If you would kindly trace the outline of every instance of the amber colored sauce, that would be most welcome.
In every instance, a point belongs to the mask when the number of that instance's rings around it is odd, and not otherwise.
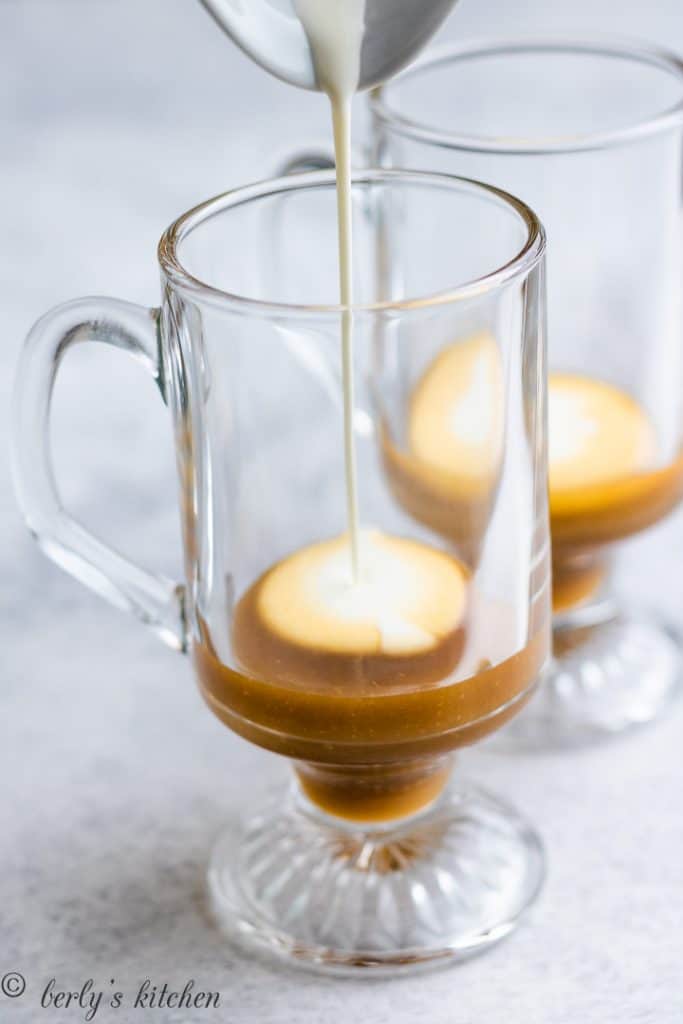
[[[399,765],[392,763],[359,767],[332,766],[299,762],[296,769],[302,790],[315,805],[336,816],[360,822],[379,822],[406,818],[432,803],[440,794],[448,782],[452,769],[452,757],[448,756],[409,761]]]
[[[358,820],[394,819],[408,814],[434,799],[447,780],[451,765],[443,756],[492,732],[519,710],[530,694],[549,653],[545,623],[537,621],[525,647],[494,666],[482,659],[480,670],[460,680],[453,675],[467,638],[467,623],[437,644],[433,651],[416,655],[375,655],[358,657],[321,652],[284,642],[265,629],[258,612],[259,587],[263,585],[264,576],[239,600],[234,612],[232,638],[236,668],[226,665],[216,656],[205,624],[193,653],[202,695],[219,719],[249,741],[300,762],[299,773],[306,794],[327,812]]]
[[[550,491],[551,530],[553,549],[553,607],[557,612],[591,598],[605,577],[604,550],[607,545],[631,536],[653,525],[668,515],[683,498],[683,452],[671,463],[664,467],[634,474],[626,478],[560,492]]]
[[[604,381],[576,374],[552,373],[549,378],[550,432],[550,512],[553,572],[553,608],[562,613],[593,598],[606,577],[606,549],[613,543],[636,534],[661,520],[683,500],[683,451],[669,464],[661,466],[655,428],[644,409],[626,392]],[[495,458],[481,459],[492,470],[473,479],[466,450],[461,461],[448,423],[467,393],[458,391],[460,377],[467,372],[467,357],[488,344],[487,335],[477,335],[446,348],[430,365],[415,386],[409,404],[410,435],[416,435],[416,417],[422,426],[420,454],[409,445],[399,450],[385,426],[381,431],[380,448],[387,481],[398,502],[410,515],[449,542],[470,569],[475,567],[497,494],[498,480]],[[496,377],[492,373],[482,399],[491,406],[495,405]]]
[[[683,452],[670,464],[661,468],[635,474],[624,479],[558,493],[550,491],[551,529],[556,550],[572,551],[596,547],[626,538],[651,526],[667,515],[683,499]]]
[[[609,570],[602,554],[589,553],[591,554],[573,555],[564,562],[560,556],[553,562],[552,581],[552,600],[554,614],[560,614],[585,603],[596,595],[607,578]]]

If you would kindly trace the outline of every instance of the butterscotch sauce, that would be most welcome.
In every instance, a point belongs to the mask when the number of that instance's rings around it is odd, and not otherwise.
[[[400,764],[384,764],[364,766],[361,772],[357,766],[330,766],[323,764],[298,763],[296,770],[302,789],[313,803],[334,815],[360,822],[380,822],[406,818],[432,803],[440,794],[448,782],[452,769],[452,756],[445,756],[407,761]]]
[[[306,764],[299,770],[307,794],[328,811],[361,821],[398,817],[434,798],[448,776],[448,762],[437,766],[433,760],[485,735],[514,714],[529,695],[548,654],[546,623],[533,616],[527,640],[518,641],[511,610],[478,594],[467,570],[453,557],[421,543],[375,534],[369,540],[361,535],[361,552],[371,588],[374,565],[384,609],[378,622],[375,597],[357,603],[336,589],[348,567],[347,538],[312,545],[282,561],[265,573],[239,600],[233,614],[231,668],[217,656],[205,623],[193,655],[203,695],[218,717],[247,740]],[[384,557],[412,578],[411,586],[396,586],[396,576],[386,578]]]
[[[665,516],[683,499],[683,451],[670,464],[662,466],[656,431],[648,415],[630,395],[605,382],[577,374],[554,373],[549,376],[549,451],[551,528],[553,551],[553,604],[556,611],[564,611],[591,598],[606,578],[603,547],[647,528]],[[468,565],[474,566],[496,494],[500,466],[503,388],[495,341],[489,334],[478,334],[445,348],[427,369],[415,387],[409,403],[407,443],[402,451],[394,444],[385,426],[380,443],[388,481],[399,502],[412,516],[449,540]]]
[[[540,629],[518,653],[492,667],[483,660],[481,670],[467,678],[420,684],[414,681],[403,685],[400,673],[380,684],[363,680],[363,659],[348,658],[348,675],[344,684],[332,679],[326,687],[320,678],[318,687],[295,686],[278,680],[277,662],[271,662],[269,677],[263,678],[231,668],[217,658],[208,638],[194,647],[194,661],[204,699],[220,720],[250,742],[302,763],[302,775],[317,782],[306,788],[320,806],[332,813],[367,821],[367,791],[373,792],[374,814],[378,819],[399,817],[437,795],[426,780],[434,778],[433,759],[485,737],[516,714],[530,695],[549,654],[546,628]],[[327,775],[311,774],[319,765],[327,766]],[[383,812],[378,809],[384,795],[388,801]],[[239,609],[252,622],[249,607]],[[412,775],[406,775],[406,764],[414,764]],[[241,629],[250,628],[241,616]],[[377,765],[386,765],[386,770],[379,773]],[[437,777],[445,783],[447,772]]]
[[[554,373],[549,377],[550,441],[550,505],[553,552],[553,604],[559,612],[591,598],[606,575],[603,547],[642,531],[667,515],[683,499],[683,451],[668,465],[662,467],[655,428],[646,413],[631,396],[609,384],[579,375]]]
[[[594,598],[609,576],[609,568],[602,554],[589,553],[574,554],[564,561],[561,557],[553,561],[552,590],[553,611],[558,614],[568,611]]]
[[[444,349],[429,366],[417,384],[411,396],[408,413],[407,446],[402,450],[394,442],[386,424],[381,433],[382,455],[388,481],[397,500],[413,517],[453,543],[457,552],[469,566],[475,566],[497,492],[503,453],[504,385],[500,354],[494,337],[486,331]]]
[[[608,384],[579,375],[551,374],[549,382],[550,434],[550,504],[554,550],[591,548],[629,536],[655,523],[670,511],[683,497],[683,453],[666,466],[661,467],[655,430],[645,412],[629,395]]]

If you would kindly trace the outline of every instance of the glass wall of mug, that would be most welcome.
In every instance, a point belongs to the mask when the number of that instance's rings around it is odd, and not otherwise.
[[[238,190],[204,204],[178,220],[159,244],[164,300],[158,313],[96,299],[62,308],[39,323],[28,341],[20,374],[16,465],[22,504],[46,551],[81,578],[191,653],[202,695],[219,720],[249,741],[292,761],[295,771],[293,792],[253,811],[216,846],[209,875],[213,904],[221,924],[272,949],[319,965],[396,967],[463,954],[504,936],[533,899],[542,878],[542,856],[534,832],[503,804],[458,780],[449,785],[453,752],[501,726],[528,701],[549,654],[550,606],[544,355],[544,234],[532,211],[503,192],[449,176],[377,171],[357,175],[353,184],[356,307],[339,308],[334,174],[301,175]],[[183,586],[163,586],[54,514],[47,457],[36,460],[55,353],[92,336],[139,354],[157,375],[175,427],[186,574]],[[355,391],[352,428],[359,471],[359,575],[353,573],[344,454],[343,326],[352,326]],[[386,225],[402,258],[400,281],[387,279]],[[430,430],[439,430],[446,395],[454,430],[432,455]],[[438,509],[440,533],[424,519]],[[173,596],[183,615],[173,621]]]
[[[466,45],[434,54],[371,97],[372,163],[421,167],[473,176],[511,190],[537,210],[548,231],[549,441],[555,663],[545,688],[513,728],[514,738],[535,744],[580,743],[654,718],[677,689],[681,650],[676,632],[655,615],[623,606],[610,589],[610,565],[618,544],[666,517],[683,497],[683,189],[683,65],[676,57],[658,51],[599,41],[491,41]]]

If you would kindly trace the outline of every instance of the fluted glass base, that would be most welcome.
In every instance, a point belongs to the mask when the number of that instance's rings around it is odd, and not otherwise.
[[[451,784],[431,807],[403,823],[379,826],[357,826],[328,816],[312,806],[296,789],[277,794],[258,812],[223,834],[212,853],[208,882],[212,909],[224,932],[243,943],[255,944],[298,964],[329,971],[394,973],[466,958],[507,937],[538,894],[544,876],[544,857],[539,837],[516,812],[489,794],[460,781]]]
[[[586,745],[616,736],[627,730],[650,723],[663,713],[680,690],[681,668],[681,637],[676,629],[654,614],[612,608],[611,613],[592,623],[586,609],[559,619],[554,630],[554,658],[541,686],[532,700],[517,719],[504,728],[493,742],[501,748],[548,750]]]

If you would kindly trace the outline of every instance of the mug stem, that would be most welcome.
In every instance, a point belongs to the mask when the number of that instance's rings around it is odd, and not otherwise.
[[[443,792],[451,776],[454,759],[452,753],[442,756],[396,764],[358,765],[334,765],[298,762],[294,766],[298,786],[307,803],[330,818],[357,825],[382,825],[408,821],[434,803]]]
[[[510,934],[537,896],[544,877],[544,856],[539,838],[523,818],[500,800],[459,778],[427,807],[406,821],[354,825],[313,808],[301,791],[273,794],[269,801],[226,829],[213,851],[208,876],[210,903],[217,922],[229,936],[317,970],[362,973],[402,973],[463,958],[479,952]]]

